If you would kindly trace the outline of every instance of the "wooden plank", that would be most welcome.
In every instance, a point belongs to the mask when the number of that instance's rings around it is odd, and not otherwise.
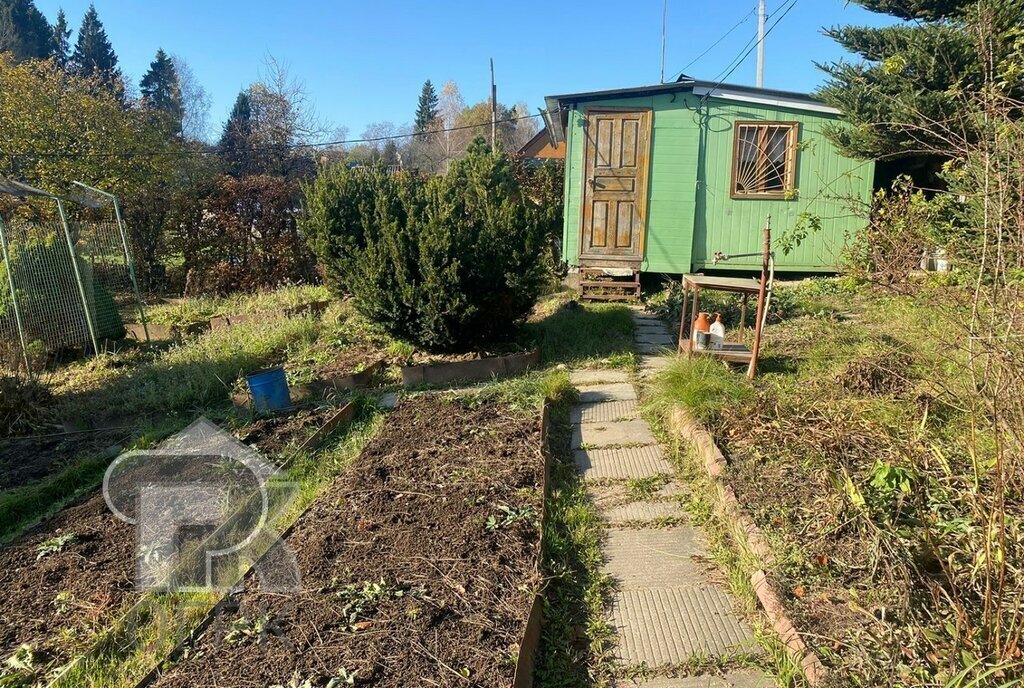
[[[760,288],[760,281],[749,278],[738,278],[711,276],[699,274],[688,274],[683,276],[684,283],[692,287],[704,288],[721,291],[729,291],[739,293],[758,293]]]
[[[725,343],[722,349],[717,350],[713,349],[698,349],[694,347],[691,340],[680,340],[679,351],[682,353],[688,353],[694,355],[704,355],[709,356],[723,360],[729,363],[748,364],[752,357],[752,353],[748,348],[741,344],[735,343]]]

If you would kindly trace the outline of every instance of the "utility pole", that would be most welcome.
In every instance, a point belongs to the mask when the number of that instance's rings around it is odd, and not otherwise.
[[[494,75],[494,65],[493,58],[490,58],[491,90],[491,147],[493,152],[496,152],[497,112],[497,100],[496,93],[497,93]]]
[[[666,48],[667,19],[668,5],[668,0],[664,0],[663,11],[663,20],[661,42],[661,56],[660,83],[665,83],[665,70]]]
[[[766,0],[759,0],[758,21],[758,42],[757,65],[757,75],[756,84],[758,88],[763,88],[764,76],[765,50],[765,32],[767,15]]]

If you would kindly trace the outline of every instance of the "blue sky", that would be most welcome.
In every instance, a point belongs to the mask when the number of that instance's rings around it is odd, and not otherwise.
[[[545,95],[656,83],[659,79],[662,0],[547,0],[489,1],[445,0],[295,0],[289,2],[262,0],[96,0],[97,9],[126,73],[137,85],[158,47],[184,58],[212,98],[211,129],[218,132],[239,90],[255,80],[267,55],[272,55],[304,83],[321,118],[358,136],[370,122],[389,120],[399,125],[411,121],[422,82],[429,77],[437,86],[448,80],[457,81],[468,104],[488,98],[488,57],[494,57],[500,102],[526,102],[534,113]],[[813,63],[842,57],[841,49],[821,34],[821,27],[847,23],[878,24],[885,20],[843,0],[801,0],[766,40],[766,87],[808,92],[821,83],[822,76]],[[667,73],[677,72],[754,9],[757,0],[669,0]],[[730,36],[688,71],[694,77],[715,79],[740,52],[757,28],[752,14]],[[76,30],[90,0],[35,0],[51,23],[62,6]],[[754,83],[754,54],[728,80],[734,83]],[[768,0],[769,12],[785,5],[784,0]]]

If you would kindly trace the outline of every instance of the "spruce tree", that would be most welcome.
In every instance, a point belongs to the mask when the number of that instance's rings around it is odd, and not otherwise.
[[[68,25],[65,13],[63,9],[59,9],[56,21],[52,30],[52,50],[53,58],[57,65],[63,70],[67,70],[70,62],[70,54],[71,50],[70,43],[71,30]]]
[[[53,47],[51,29],[46,19],[39,11],[32,0],[0,0],[0,52],[11,52],[18,62],[31,59],[46,59],[51,55]]]
[[[218,147],[219,153],[223,160],[229,173],[234,176],[239,177],[252,173],[254,169],[251,150],[253,133],[252,112],[251,102],[247,91],[241,91],[238,96],[224,128]]]
[[[79,76],[97,79],[99,83],[115,92],[119,97],[123,97],[123,80],[118,66],[118,60],[94,5],[90,5],[79,30],[75,47],[71,60],[73,71]]]
[[[430,125],[438,116],[439,100],[431,81],[428,79],[423,85],[415,116],[415,132],[420,133],[425,132]]]
[[[819,66],[829,76],[826,85],[818,92],[822,100],[842,111],[847,124],[830,127],[828,134],[848,155],[868,159],[914,157],[920,150],[942,145],[929,134],[937,122],[952,122],[962,110],[964,93],[976,91],[986,80],[986,63],[999,66],[1014,55],[1024,24],[1024,0],[852,0],[866,9],[904,21],[886,27],[841,26],[826,30],[826,34],[862,59],[856,63],[845,60]],[[984,55],[979,54],[975,39],[979,18],[992,25],[984,32],[991,36]],[[1024,79],[1006,80],[1006,94],[1019,100],[1024,96]]]
[[[184,109],[181,88],[177,73],[172,61],[163,50],[159,49],[148,71],[141,80],[140,85],[143,107],[161,114],[165,119],[173,133],[180,134],[184,115]]]

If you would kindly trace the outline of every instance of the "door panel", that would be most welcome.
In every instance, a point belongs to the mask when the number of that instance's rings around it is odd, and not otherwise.
[[[642,259],[646,219],[651,113],[647,111],[598,111],[589,112],[586,127],[585,176],[583,188],[583,212],[580,257],[638,262]]]

